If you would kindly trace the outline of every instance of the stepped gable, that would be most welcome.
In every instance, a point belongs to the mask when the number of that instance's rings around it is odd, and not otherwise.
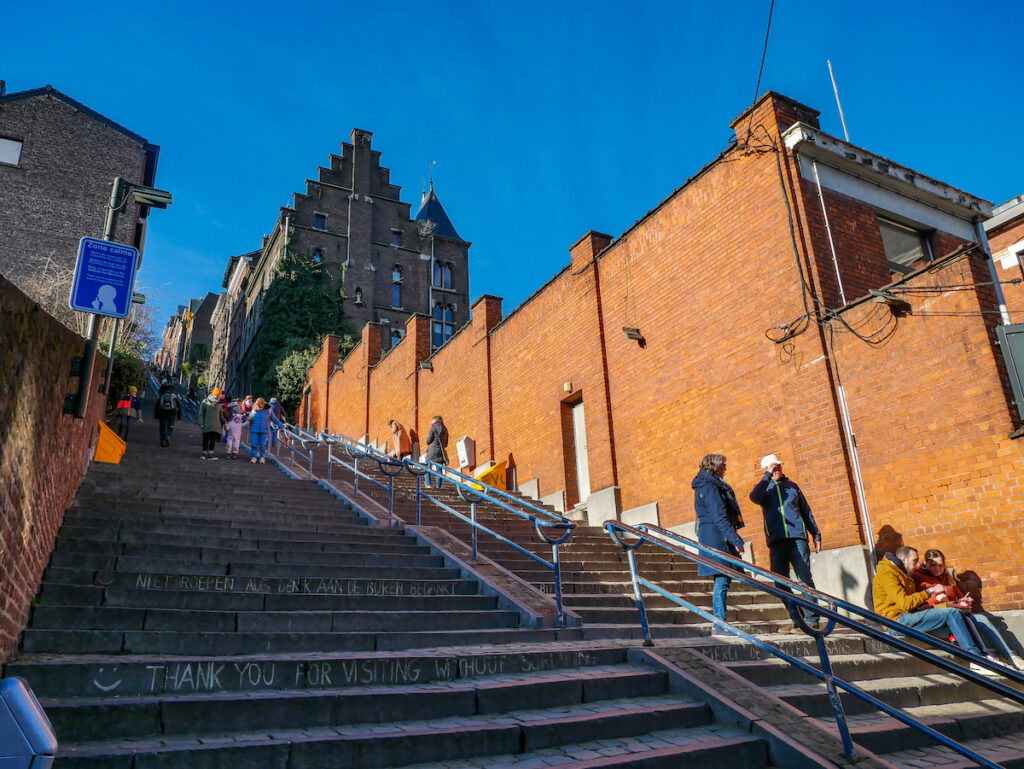
[[[519,614],[402,529],[369,525],[370,518],[311,483],[288,479],[272,465],[199,460],[197,428],[179,424],[170,449],[159,449],[156,428],[148,423],[135,429],[120,466],[93,465],[66,516],[18,656],[2,672],[28,680],[55,726],[60,745],[57,767],[122,768],[227,766],[296,769],[332,767],[526,767],[542,759],[571,767],[769,766],[769,740],[716,719],[707,703],[673,692],[667,672],[630,660],[628,647],[639,642],[584,640],[582,631],[518,628]]]

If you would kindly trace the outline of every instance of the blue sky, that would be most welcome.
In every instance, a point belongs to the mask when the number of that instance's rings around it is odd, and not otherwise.
[[[753,100],[770,0],[725,3],[665,2],[322,2],[287,5],[256,0],[252,2],[142,4],[105,13],[84,2],[17,3],[6,9],[0,71],[9,92],[51,85],[161,146],[157,185],[175,195],[171,209],[153,212],[139,285],[159,309],[160,326],[178,303],[218,290],[228,256],[256,249],[284,206],[357,126],[374,132],[374,146],[415,211],[430,158],[435,159],[435,188],[459,233],[471,242],[471,293],[502,295],[506,314],[568,262],[567,247],[590,228],[617,236],[727,146],[730,121]],[[1024,192],[1018,136],[1024,115],[1018,76],[1023,5],[1005,1],[972,6],[955,2],[815,2],[776,0],[761,90],[774,89],[820,110],[823,130],[842,135],[825,59],[834,66],[852,142],[997,203]]]

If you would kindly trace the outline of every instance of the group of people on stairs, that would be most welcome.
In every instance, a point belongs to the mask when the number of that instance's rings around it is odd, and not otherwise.
[[[926,550],[923,565],[915,548],[906,546],[884,555],[878,564],[872,588],[875,612],[899,623],[953,641],[966,650],[988,657],[992,661],[1024,670],[1024,658],[1016,654],[988,614],[981,612],[968,592],[978,586],[959,581],[946,565],[944,553],[936,549]],[[788,579],[793,571],[797,580],[811,588],[815,588],[810,565],[811,547],[821,552],[822,536],[806,498],[799,486],[784,474],[780,459],[771,453],[760,461],[761,477],[749,493],[750,500],[761,507],[771,571]],[[724,479],[728,462],[723,454],[708,454],[703,458],[693,483],[698,542],[737,557],[743,555],[746,544],[738,531],[744,527],[743,515],[731,486]],[[713,615],[724,622],[731,579],[712,565],[698,564],[698,576],[713,577]],[[801,618],[811,629],[820,629],[820,615],[812,609],[800,608]],[[988,669],[972,663],[972,669],[987,675],[997,675]],[[728,635],[728,631],[716,624],[712,635]],[[800,628],[791,625],[780,632],[801,632]],[[723,559],[718,565],[729,566]]]
[[[214,388],[202,402],[199,408],[197,420],[202,432],[202,447],[201,460],[217,460],[215,449],[217,442],[223,439],[227,446],[227,459],[237,460],[243,429],[248,429],[251,458],[249,462],[265,464],[267,450],[276,444],[278,429],[284,426],[287,417],[276,397],[267,402],[263,397],[255,398],[249,394],[243,399],[228,400],[221,388]]]

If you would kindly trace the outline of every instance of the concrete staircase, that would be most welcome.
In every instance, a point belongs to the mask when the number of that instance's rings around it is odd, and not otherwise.
[[[625,552],[613,542],[602,528],[579,525],[568,542],[560,547],[564,606],[581,618],[586,638],[639,638],[639,621]],[[711,612],[711,580],[696,577],[696,566],[684,559],[647,548],[640,559],[642,574]],[[784,606],[766,594],[737,584],[729,590],[728,619],[749,633],[773,633],[791,624]],[[654,634],[660,638],[697,637],[711,633],[711,624],[655,593],[645,593],[645,605]],[[527,556],[483,533],[478,536],[478,551],[539,590],[551,594],[555,591],[552,572]],[[476,518],[481,524],[551,562],[551,547],[536,534],[532,523],[487,504],[479,504]],[[442,527],[464,542],[470,542],[471,527],[445,511],[424,501],[421,505],[421,525]],[[394,512],[409,524],[415,523],[415,479],[406,472],[394,478],[396,493]],[[468,517],[471,505],[462,499],[450,484],[443,484],[440,490],[432,489],[427,493]],[[351,473],[334,464],[331,475],[343,491],[351,492]],[[387,493],[363,481],[358,490],[386,507]],[[314,455],[314,474],[326,478],[326,452],[321,450]],[[512,492],[513,496],[554,513],[551,508]],[[360,470],[373,473],[377,464],[363,460]],[[387,478],[377,471],[380,481]]]
[[[707,704],[673,692],[667,672],[629,661],[627,644],[585,640],[583,631],[518,628],[519,615],[400,529],[377,528],[312,483],[287,479],[271,465],[200,460],[196,428],[179,426],[170,449],[159,448],[155,427],[137,427],[121,466],[94,465],[65,519],[18,656],[2,672],[27,678],[53,722],[61,743],[58,768],[275,767],[287,769],[386,767],[525,767],[555,764],[576,769],[603,767],[768,767],[769,741],[716,721]],[[580,584],[596,584],[582,576],[587,562],[579,560]]]
[[[928,725],[1007,767],[1024,767],[1024,709],[982,687],[946,673],[910,655],[891,651],[891,647],[838,629],[828,641],[836,674],[859,684],[882,701],[905,710]],[[564,603],[582,619],[584,638],[639,638],[638,619],[624,554],[600,528],[579,526],[570,544],[562,547]],[[824,729],[837,733],[826,688],[814,678],[756,648],[732,638],[703,648],[706,654],[764,690],[771,697],[819,720]],[[842,697],[857,744],[901,767],[967,767],[975,764],[847,694]],[[638,557],[641,573],[689,600],[710,610],[711,581],[698,579],[691,564],[647,548]],[[733,584],[729,598],[729,621],[748,632],[764,636],[790,623],[782,605],[762,592]],[[698,637],[711,631],[707,623],[653,593],[644,597],[654,637],[660,641]],[[484,535],[479,535],[479,551],[543,591],[553,590],[550,572],[537,568],[529,558]],[[480,504],[476,519],[539,555],[549,556],[550,550],[532,530],[532,525]],[[434,506],[422,504],[422,524],[445,527],[467,541],[470,527]],[[396,477],[396,513],[413,522],[415,481],[407,476]],[[810,639],[784,635],[767,639],[817,666],[818,656]],[[468,516],[469,507],[449,485],[429,493]],[[386,505],[386,496],[374,488],[369,494]],[[326,470],[322,457],[317,467]]]

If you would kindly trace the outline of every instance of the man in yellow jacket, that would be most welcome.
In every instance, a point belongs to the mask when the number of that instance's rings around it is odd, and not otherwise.
[[[933,594],[939,602],[945,600],[945,587],[938,585],[917,592],[911,575],[919,566],[918,550],[904,545],[898,549],[895,554],[886,554],[879,562],[873,584],[874,609],[876,613],[902,624],[944,639],[952,632],[961,648],[985,657],[984,653],[976,644],[959,609],[951,607],[926,608],[927,599]],[[987,668],[971,663],[970,667],[972,671],[992,676],[997,674]],[[889,629],[889,633],[896,635],[895,631]]]

